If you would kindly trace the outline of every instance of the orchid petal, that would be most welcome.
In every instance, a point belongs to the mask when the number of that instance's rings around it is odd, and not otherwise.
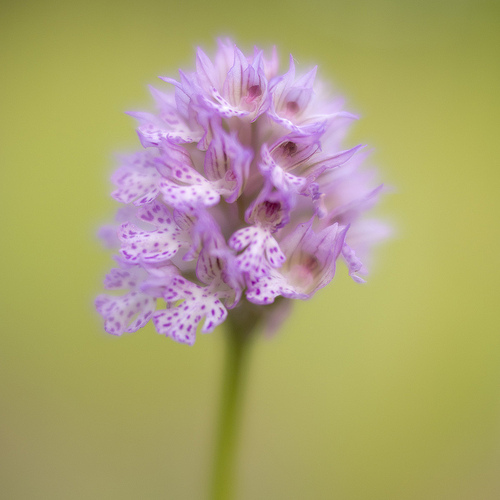
[[[121,297],[116,297],[105,295],[98,296],[95,302],[97,311],[102,315],[105,320],[105,329],[108,333],[119,336],[126,332],[131,333],[136,331],[147,324],[152,316],[156,306],[156,300],[149,296],[138,292],[134,291]]]

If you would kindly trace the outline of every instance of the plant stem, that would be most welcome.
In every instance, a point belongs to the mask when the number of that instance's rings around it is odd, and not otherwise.
[[[244,324],[240,321],[228,322],[230,329],[226,333],[226,353],[218,427],[212,483],[211,500],[230,500],[233,494],[238,434],[240,423],[242,392],[245,376],[247,355],[254,325]]]

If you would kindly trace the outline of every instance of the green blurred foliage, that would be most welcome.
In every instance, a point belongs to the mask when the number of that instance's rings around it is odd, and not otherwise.
[[[113,153],[138,148],[133,122],[122,111],[151,106],[145,85],[193,64],[195,45],[213,49],[215,36],[230,35],[243,47],[277,45],[283,58],[291,51],[302,68],[318,62],[322,79],[332,80],[348,98],[348,109],[362,113],[351,140],[371,144],[382,179],[395,188],[377,212],[395,225],[396,237],[377,252],[368,285],[351,283],[342,267],[333,283],[309,302],[298,304],[279,336],[256,343],[246,400],[239,478],[240,499],[439,500],[492,500],[500,497],[500,339],[498,323],[499,174],[499,83],[500,10],[495,2],[466,0],[413,2],[390,0],[342,2],[249,2],[95,1],[81,3],[38,1],[0,4],[0,195],[2,200],[0,383],[0,497],[11,499],[202,499],[207,485],[223,352],[223,332],[200,336],[192,349],[156,335],[151,327],[119,339],[107,337],[91,304],[112,261],[94,237],[98,225],[112,218],[116,205],[109,197]]]

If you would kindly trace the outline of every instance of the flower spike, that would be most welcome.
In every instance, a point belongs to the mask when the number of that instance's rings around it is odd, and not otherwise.
[[[372,172],[362,167],[369,156],[362,146],[343,142],[356,116],[343,109],[343,99],[328,97],[317,77],[317,66],[303,73],[290,55],[288,68],[281,74],[276,47],[267,53],[256,47],[246,54],[229,39],[220,39],[212,56],[197,48],[193,71],[179,71],[179,78],[159,77],[166,84],[164,89],[149,88],[155,104],[155,112],[136,111],[128,113],[138,121],[137,132],[142,150],[122,158],[112,178],[114,199],[122,204],[115,225],[107,225],[100,232],[108,247],[117,249],[116,261],[120,264],[107,275],[103,283],[107,290],[124,290],[123,295],[100,294],[95,303],[107,332],[116,335],[136,331],[151,320],[158,333],[184,344],[193,345],[197,331],[209,333],[228,318],[254,317],[276,326],[294,300],[307,300],[333,280],[339,262],[343,262],[351,279],[363,284],[368,250],[389,233],[379,221],[364,220],[364,214],[377,203],[383,191]],[[164,308],[157,309],[158,298]]]

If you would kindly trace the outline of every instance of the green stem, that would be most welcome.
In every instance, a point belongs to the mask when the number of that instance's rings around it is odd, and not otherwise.
[[[240,424],[242,391],[245,377],[247,355],[249,348],[249,342],[252,336],[253,325],[249,328],[249,324],[243,325],[241,321],[237,322],[229,322],[229,330],[227,334],[226,356],[223,379],[218,431],[216,443],[211,500],[230,500],[233,493],[236,465],[237,442]]]

